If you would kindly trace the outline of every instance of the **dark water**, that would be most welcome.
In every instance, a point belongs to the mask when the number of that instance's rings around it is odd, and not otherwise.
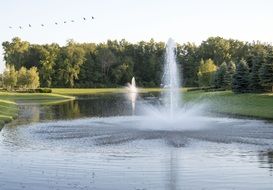
[[[20,116],[17,121],[3,128],[0,134],[0,190],[25,189],[31,190],[44,189],[58,189],[62,190],[73,189],[172,189],[273,189],[273,125],[263,121],[202,116],[198,117],[184,116],[180,119],[176,118],[174,123],[152,115],[144,116],[140,108],[143,102],[157,103],[157,94],[147,94],[137,101],[136,111],[132,111],[132,104],[122,94],[91,96],[81,97],[77,100],[56,105],[43,106],[35,104],[22,103],[20,107]]]

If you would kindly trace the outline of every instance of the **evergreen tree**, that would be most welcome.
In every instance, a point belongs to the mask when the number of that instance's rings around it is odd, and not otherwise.
[[[258,57],[254,57],[252,60],[252,64],[251,71],[249,79],[249,90],[253,92],[259,92],[263,91],[263,86],[262,88],[261,83],[259,75],[259,71],[261,67],[262,63],[262,62]]]
[[[269,58],[267,62],[262,64],[262,65],[259,71],[260,83],[265,89],[267,91],[269,91],[273,92],[273,63],[272,58],[273,57]]]
[[[223,85],[224,83],[223,87],[226,89],[231,89],[232,82],[232,78],[235,73],[236,69],[236,66],[234,62],[233,61],[229,61],[231,62],[228,62],[227,67],[227,71],[224,76],[223,79]]]
[[[235,74],[233,76],[232,86],[232,90],[236,93],[241,93],[248,92],[249,80],[249,68],[246,61],[243,59],[238,63]]]
[[[227,85],[226,82],[225,78],[224,78],[226,75],[228,71],[227,65],[224,61],[217,70],[215,74],[215,79],[214,83],[216,88],[222,88],[226,86]]]

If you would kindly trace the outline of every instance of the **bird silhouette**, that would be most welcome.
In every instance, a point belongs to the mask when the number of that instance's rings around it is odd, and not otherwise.
[[[10,29],[13,29],[11,28],[13,27],[9,26]]]
[[[32,27],[30,23],[28,26],[31,27]]]
[[[41,24],[42,27],[44,27],[44,24]]]
[[[93,19],[94,19],[93,15],[92,18]]]
[[[68,22],[64,21],[64,25],[65,24]]]
[[[58,25],[57,21],[56,23],[55,21],[55,25]]]
[[[19,26],[20,29],[22,29],[22,26]]]
[[[71,20],[71,22],[74,22],[74,20]]]
[[[85,16],[84,18],[83,16],[83,20],[86,20]]]

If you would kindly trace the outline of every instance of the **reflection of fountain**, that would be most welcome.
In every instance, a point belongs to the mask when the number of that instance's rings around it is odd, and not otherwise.
[[[128,95],[129,98],[132,103],[132,115],[136,114],[135,113],[135,104],[137,96],[137,91],[135,79],[133,76],[131,83],[132,84],[128,83],[128,87],[127,88],[129,92]]]

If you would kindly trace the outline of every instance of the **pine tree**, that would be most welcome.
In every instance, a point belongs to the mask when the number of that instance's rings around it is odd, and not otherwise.
[[[227,89],[231,89],[232,82],[232,78],[235,73],[236,69],[236,66],[234,62],[233,61],[229,61],[231,62],[228,62],[227,66],[227,70],[226,75],[225,73],[223,80],[224,80],[223,84],[224,82],[224,88]]]
[[[224,76],[226,75],[228,71],[227,65],[224,61],[220,66],[216,72],[215,77],[215,87],[218,88],[222,88],[226,86],[227,85],[226,82],[228,81],[224,80]]]
[[[253,92],[259,92],[263,91],[263,86],[262,88],[261,81],[259,75],[259,71],[261,67],[262,63],[262,60],[257,57],[254,57],[252,60],[252,65],[249,81],[249,90]]]
[[[266,91],[270,91],[273,92],[273,59],[271,58],[269,58],[267,62],[263,64],[262,65],[259,71],[260,84],[264,87]]]
[[[238,63],[235,74],[233,75],[232,86],[232,90],[236,93],[241,93],[248,92],[249,80],[249,68],[246,61],[243,59]]]

